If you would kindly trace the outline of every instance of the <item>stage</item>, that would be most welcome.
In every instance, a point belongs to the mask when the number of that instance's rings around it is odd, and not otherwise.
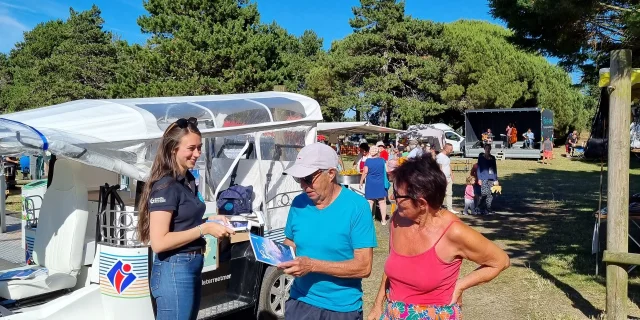
[[[540,143],[536,142],[534,146],[538,148],[528,149],[523,149],[522,147],[524,142],[520,141],[516,142],[511,148],[503,148],[504,143],[499,141],[497,142],[494,141],[492,144],[491,154],[497,157],[499,153],[503,153],[505,159],[541,159],[541,151],[539,148]],[[484,149],[476,144],[470,144],[469,146],[465,146],[465,157],[470,158],[477,158],[480,154],[484,152]]]
[[[477,158],[480,153],[484,152],[481,141],[485,132],[486,134],[490,128],[493,135],[492,149],[492,153],[496,158],[505,159],[541,159],[541,142],[548,137],[553,141],[553,113],[550,109],[532,108],[509,108],[507,109],[493,109],[467,110],[465,113],[465,157],[472,158]],[[516,136],[517,140],[511,148],[505,148],[507,138],[506,133],[506,127],[511,124],[517,131]],[[534,140],[534,145],[532,149],[526,149],[522,148],[524,141],[523,135],[529,128],[532,132]]]

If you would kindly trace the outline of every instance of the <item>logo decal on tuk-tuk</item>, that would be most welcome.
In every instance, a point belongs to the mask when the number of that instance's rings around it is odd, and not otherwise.
[[[112,267],[107,274],[107,277],[109,281],[118,294],[120,294],[126,290],[137,278],[135,274],[133,274],[131,264],[125,263],[119,260],[112,266]]]

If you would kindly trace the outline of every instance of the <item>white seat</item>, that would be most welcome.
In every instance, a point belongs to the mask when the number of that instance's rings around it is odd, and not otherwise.
[[[43,275],[30,279],[22,280],[0,281],[0,298],[17,300],[36,296],[60,290],[73,288],[76,284],[76,277],[82,265],[84,244],[88,215],[88,193],[87,188],[78,175],[78,168],[81,164],[70,160],[60,159],[55,162],[53,179],[43,198],[36,233],[33,254],[34,261],[37,265],[48,269],[48,275]],[[31,265],[15,269],[23,269],[32,268]]]

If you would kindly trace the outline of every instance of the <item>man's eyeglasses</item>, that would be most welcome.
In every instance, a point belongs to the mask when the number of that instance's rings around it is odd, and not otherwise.
[[[395,189],[393,189],[393,193],[394,199],[413,199],[413,197],[412,196],[404,195],[399,195]]]
[[[318,170],[312,174],[305,177],[301,178],[294,177],[294,181],[296,181],[296,183],[303,183],[303,182],[307,185],[312,185],[316,178],[320,176],[320,175],[323,171],[322,170]]]
[[[175,122],[177,126],[184,129],[185,128],[190,124],[191,124],[197,127],[198,123],[198,122],[197,118],[193,117],[187,118],[189,119],[181,118],[179,119]]]

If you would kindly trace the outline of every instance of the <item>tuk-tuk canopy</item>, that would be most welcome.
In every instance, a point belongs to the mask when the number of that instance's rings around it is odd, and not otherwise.
[[[281,92],[264,92],[244,94],[180,97],[165,97],[101,100],[79,100],[46,107],[2,115],[0,119],[0,155],[48,151],[56,155],[70,158],[141,180],[149,168],[149,152],[158,141],[167,127],[178,119],[194,117],[198,119],[198,126],[204,138],[245,134],[300,126],[315,127],[316,123],[323,120],[319,104],[313,99],[297,94]]]

